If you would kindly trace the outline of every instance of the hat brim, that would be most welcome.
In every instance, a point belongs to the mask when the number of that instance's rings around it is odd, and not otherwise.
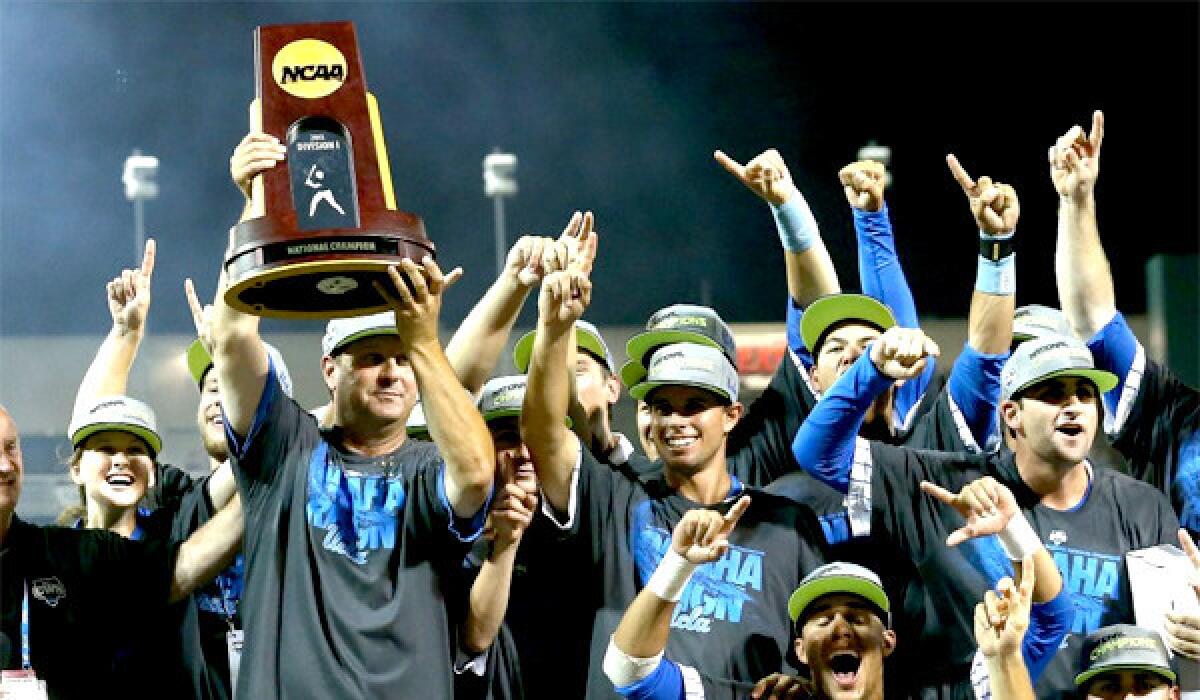
[[[884,304],[869,296],[857,294],[838,294],[820,298],[804,310],[801,320],[801,336],[806,348],[811,352],[815,352],[817,344],[829,328],[839,323],[859,321],[875,326],[884,331],[896,325],[896,320],[891,310]]]
[[[213,361],[211,355],[205,347],[200,339],[195,339],[188,348],[186,356],[188,368],[190,374],[197,385],[202,385],[206,374],[213,366]]]
[[[648,373],[647,369],[637,361],[630,360],[623,365],[619,373],[620,379],[623,385],[631,388],[644,381]]]
[[[711,384],[700,382],[680,380],[668,381],[644,381],[634,385],[630,389],[631,396],[638,400],[644,400],[647,394],[657,388],[665,386],[689,386],[709,391],[732,403],[734,399],[723,389]]]
[[[328,354],[328,356],[333,356],[341,352],[352,343],[371,337],[387,335],[398,336],[399,334],[395,326],[386,326],[364,329],[349,335],[333,347]]]
[[[521,414],[521,409],[510,408],[506,409],[498,409],[482,413],[485,423],[502,418],[513,417],[519,417]],[[573,427],[573,420],[568,416],[565,420],[565,424],[568,429]]]
[[[811,603],[823,596],[831,594],[847,594],[862,597],[886,616],[890,611],[888,599],[883,589],[872,582],[857,576],[830,575],[816,579],[798,587],[791,595],[788,602],[788,610],[791,621],[795,624]]]
[[[1145,663],[1119,663],[1108,665],[1104,665],[1086,670],[1075,677],[1074,683],[1077,689],[1083,688],[1090,680],[1099,675],[1110,672],[1126,670],[1140,670],[1150,672],[1165,678],[1172,684],[1176,684],[1176,676],[1174,672],[1163,667]]]
[[[703,345],[714,348],[724,353],[724,348],[717,342],[706,335],[697,332],[675,329],[663,329],[647,331],[636,335],[627,342],[626,351],[630,361],[645,367],[648,363],[650,356],[655,349],[667,345],[679,343],[687,343]],[[630,382],[625,382],[627,386],[632,386]]]
[[[587,331],[576,327],[575,334],[577,347],[585,350],[597,358],[611,371],[612,367],[604,347],[597,338]],[[514,346],[513,355],[514,367],[521,373],[527,373],[531,358],[536,331],[530,331],[521,337]]]
[[[1084,378],[1094,383],[1101,394],[1106,393],[1116,387],[1119,381],[1116,375],[1104,370],[1084,368],[1067,368],[1058,370],[1031,380],[1015,388],[1006,398],[1011,398],[1025,391],[1035,385],[1053,378],[1066,376]]]
[[[71,437],[73,447],[80,447],[87,438],[100,432],[111,431],[121,432],[134,435],[144,441],[150,450],[152,457],[157,455],[161,450],[162,443],[161,438],[158,434],[142,426],[128,423],[103,422],[85,425],[77,430]]]

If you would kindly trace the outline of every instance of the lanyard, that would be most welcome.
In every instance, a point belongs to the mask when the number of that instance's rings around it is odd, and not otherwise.
[[[22,669],[31,669],[31,660],[29,626],[29,605],[28,584],[26,581],[23,585],[23,595],[20,624],[21,644]]]
[[[231,631],[237,629],[234,620],[237,609],[237,601],[234,595],[232,578],[235,574],[240,577],[242,573],[242,566],[240,566],[243,556],[239,554],[233,565],[217,576],[215,581],[219,592],[221,611]]]

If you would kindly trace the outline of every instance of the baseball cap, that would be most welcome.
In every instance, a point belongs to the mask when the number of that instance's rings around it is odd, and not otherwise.
[[[579,319],[575,324],[576,343],[578,348],[586,351],[603,361],[607,367],[610,373],[616,374],[617,370],[611,352],[599,331],[592,323]],[[520,338],[514,347],[513,354],[514,364],[518,371],[524,373],[528,371],[536,331],[530,331]]]
[[[647,368],[650,356],[656,348],[673,343],[695,343],[712,347],[721,351],[731,365],[736,366],[736,345],[731,330],[714,309],[704,306],[685,304],[676,304],[656,311],[647,322],[645,331],[632,337],[626,345],[626,351],[630,360]]]
[[[333,319],[328,322],[322,341],[322,351],[324,356],[333,356],[347,345],[355,341],[368,337],[382,335],[398,335],[394,311],[387,311],[370,315]]]
[[[68,427],[68,434],[73,447],[78,447],[91,435],[105,431],[117,431],[131,434],[146,442],[152,457],[161,452],[162,440],[156,429],[156,419],[153,411],[147,404],[127,396],[117,395],[102,397],[78,409],[73,416]]]
[[[1014,312],[1013,319],[1012,336],[1013,342],[1021,342],[1049,335],[1071,336],[1073,332],[1070,324],[1065,314],[1061,310],[1051,307],[1035,304],[1018,307]]]
[[[1071,336],[1052,335],[1033,339],[1020,344],[1006,362],[1001,373],[1001,400],[1007,400],[1032,385],[1051,378],[1062,376],[1070,376],[1086,378],[1093,382],[1101,393],[1111,390],[1119,382],[1115,374],[1095,368],[1091,353],[1083,342]]]
[[[1174,685],[1176,677],[1170,666],[1170,658],[1158,633],[1131,625],[1117,624],[1098,629],[1084,640],[1081,664],[1084,670],[1076,676],[1074,682],[1077,688],[1082,688],[1095,676],[1111,671],[1130,670],[1142,670],[1152,672],[1165,678]]]
[[[834,325],[848,321],[860,321],[884,331],[896,325],[896,319],[890,308],[881,302],[867,295],[846,293],[826,295],[816,300],[804,310],[801,320],[801,336],[806,348],[815,354],[818,345],[827,331]]]
[[[520,415],[527,387],[527,379],[525,375],[508,375],[494,378],[487,381],[482,389],[478,403],[478,407],[486,422],[500,418]]]
[[[680,342],[658,348],[652,355],[644,380],[631,386],[630,393],[635,399],[643,400],[654,389],[662,386],[681,385],[697,387],[712,391],[732,402],[738,400],[738,377],[736,371],[719,349],[705,345],[699,345],[689,342]]]
[[[799,586],[791,595],[788,602],[788,612],[793,623],[799,621],[808,607],[822,596],[839,593],[854,595],[862,598],[874,607],[884,621],[888,623],[890,612],[890,604],[879,577],[868,568],[848,562],[831,562],[815,569],[805,576]]]
[[[189,373],[198,385],[202,385],[207,373],[213,366],[212,357],[200,339],[195,339],[188,348],[186,357]],[[272,360],[281,388],[287,396],[293,397],[293,385],[287,365],[278,349],[268,343],[264,342],[265,349]]]

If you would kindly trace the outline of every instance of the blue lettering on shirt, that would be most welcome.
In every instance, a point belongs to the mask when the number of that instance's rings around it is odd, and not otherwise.
[[[1179,519],[1181,526],[1193,532],[1200,532],[1200,431],[1196,431],[1187,437],[1179,447],[1177,465],[1172,487],[1177,501],[1180,505]]]
[[[1110,621],[1105,620],[1105,613],[1114,607],[1119,596],[1120,568],[1122,564],[1120,556],[1085,551],[1048,543],[1046,547],[1051,553],[1064,581],[1064,587],[1070,596],[1075,612],[1071,633],[1081,635],[1089,634]]]
[[[397,475],[349,473],[328,457],[328,446],[322,442],[314,452],[310,464],[306,511],[307,520],[313,527],[326,530],[323,546],[328,550],[343,555],[358,564],[365,564],[368,552],[395,548],[398,513],[404,506],[406,495],[403,480]]]
[[[671,628],[706,633],[710,632],[713,621],[740,623],[745,615],[747,602],[753,604],[763,589],[764,552],[730,544],[726,552],[719,560],[698,567],[693,573],[672,616]],[[642,523],[633,533],[633,550],[638,577],[644,587],[671,543],[671,533],[661,528]]]

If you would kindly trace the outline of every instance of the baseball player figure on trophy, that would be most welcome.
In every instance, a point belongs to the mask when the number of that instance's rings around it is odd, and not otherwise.
[[[286,161],[254,178],[250,213],[233,229],[225,263],[229,283],[225,301],[232,307],[253,315],[295,318],[329,318],[361,315],[390,309],[372,285],[377,280],[389,289],[388,267],[405,258],[418,260],[435,253],[420,217],[397,209],[377,102],[366,86],[354,26],[349,21],[317,24],[265,26],[255,28],[256,96],[250,107],[251,130],[272,134],[287,146]]]

